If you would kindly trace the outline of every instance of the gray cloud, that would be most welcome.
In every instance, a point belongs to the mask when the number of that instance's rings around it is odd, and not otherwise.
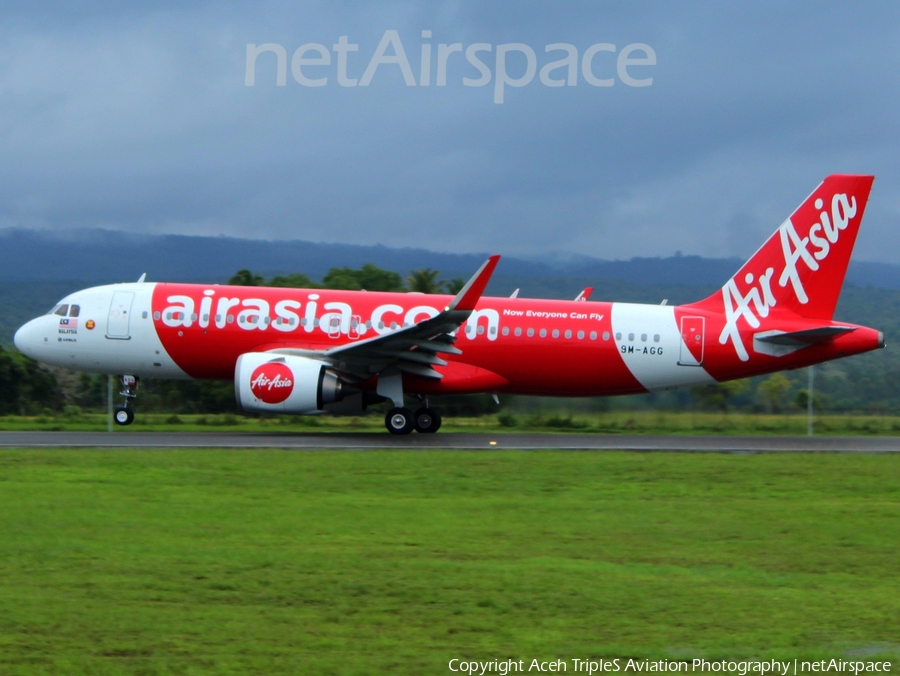
[[[397,2],[372,5],[350,2],[128,2],[10,3],[0,37],[0,225],[43,228],[104,227],[131,231],[231,235],[538,255],[545,250],[570,251],[606,258],[683,253],[722,256],[749,255],[827,173],[875,173],[878,178],[858,245],[858,258],[900,262],[898,219],[898,13],[896,3],[686,3],[460,2]],[[348,72],[358,79],[386,29],[397,29],[416,73],[422,29],[434,31],[430,43],[523,42],[535,48],[543,65],[545,44],[648,43],[658,54],[651,87],[545,87],[536,80],[522,89],[507,88],[504,105],[492,104],[492,87],[462,87],[460,78],[478,75],[458,53],[448,64],[448,87],[406,87],[397,67],[380,68],[370,87],[342,88],[332,81],[325,87],[275,86],[272,54],[259,57],[256,87],[244,87],[245,45],[278,42],[289,53],[307,41],[331,46],[343,34],[359,45]],[[597,64],[614,71],[612,59]]]

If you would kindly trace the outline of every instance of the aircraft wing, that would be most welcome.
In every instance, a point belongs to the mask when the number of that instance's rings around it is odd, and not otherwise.
[[[453,346],[457,336],[452,335],[470,316],[487,285],[500,257],[494,254],[485,262],[442,312],[435,316],[407,327],[397,329],[386,334],[353,342],[322,351],[283,348],[271,351],[280,354],[294,354],[322,359],[329,362],[343,375],[358,381],[366,380],[389,366],[414,375],[438,379],[443,376],[432,367],[447,364],[438,354],[462,354],[461,350]]]

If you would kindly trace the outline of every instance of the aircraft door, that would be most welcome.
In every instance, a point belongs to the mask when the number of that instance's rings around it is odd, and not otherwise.
[[[683,316],[681,320],[681,335],[682,339],[678,364],[688,366],[701,366],[704,358],[705,328],[705,317]]]
[[[106,338],[111,339],[126,340],[130,340],[130,320],[131,310],[135,294],[133,292],[115,291],[113,296],[110,307],[106,334]]]

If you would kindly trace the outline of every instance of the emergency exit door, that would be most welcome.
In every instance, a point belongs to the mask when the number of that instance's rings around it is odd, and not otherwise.
[[[681,331],[682,341],[680,349],[679,365],[692,366],[701,366],[704,358],[705,328],[705,317],[685,316],[681,318]]]

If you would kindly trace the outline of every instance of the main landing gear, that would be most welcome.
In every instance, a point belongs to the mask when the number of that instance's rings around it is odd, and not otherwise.
[[[395,368],[389,368],[379,374],[377,386],[377,393],[381,396],[391,400],[395,405],[387,413],[385,417],[385,426],[390,433],[396,435],[408,435],[415,429],[419,433],[432,433],[437,432],[441,425],[442,420],[438,412],[429,407],[427,397],[420,397],[424,406],[414,412],[404,406],[404,399],[402,377],[401,373]]]
[[[441,425],[442,419],[439,413],[426,405],[415,412],[405,407],[395,407],[389,410],[385,417],[385,424],[388,431],[396,435],[405,435],[410,433],[414,430],[420,433],[436,433]]]
[[[122,389],[120,395],[125,397],[125,403],[115,408],[114,415],[114,421],[117,425],[124,426],[130,425],[134,419],[134,413],[131,407],[131,401],[137,397],[136,392],[139,380],[137,376],[124,375],[120,377]]]

